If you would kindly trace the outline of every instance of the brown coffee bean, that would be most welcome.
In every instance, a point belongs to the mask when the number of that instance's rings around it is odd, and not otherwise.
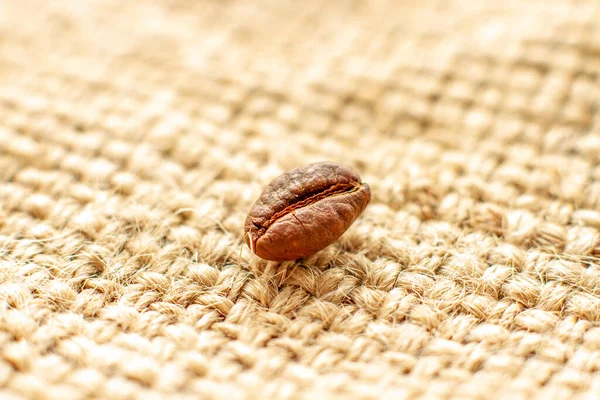
[[[272,181],[253,205],[245,222],[245,239],[247,244],[254,253],[263,259],[275,261],[295,260],[315,253],[330,245],[346,231],[364,210],[370,200],[370,187],[361,181],[359,175],[350,167],[330,162],[321,162],[308,165],[288,171]]]

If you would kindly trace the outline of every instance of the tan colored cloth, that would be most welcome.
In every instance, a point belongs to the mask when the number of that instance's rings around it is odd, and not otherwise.
[[[380,399],[428,398],[519,399],[599,399],[600,395],[600,4],[597,0],[491,1],[393,1],[109,0],[6,0],[0,2],[0,398],[61,399]],[[242,242],[244,217],[266,183],[286,169],[326,159],[355,166],[372,189],[373,201],[355,225],[334,245],[302,262],[267,263],[252,256]]]

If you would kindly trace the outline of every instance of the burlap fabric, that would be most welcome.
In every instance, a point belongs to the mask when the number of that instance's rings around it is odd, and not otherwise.
[[[584,399],[600,399],[600,4],[597,0],[491,1],[347,1],[168,0],[104,1],[3,0],[0,5],[0,399],[415,399]],[[284,170],[322,159],[352,164],[372,187],[373,201],[357,223],[333,246],[300,262],[268,263],[253,257],[242,243],[244,217],[265,184]]]

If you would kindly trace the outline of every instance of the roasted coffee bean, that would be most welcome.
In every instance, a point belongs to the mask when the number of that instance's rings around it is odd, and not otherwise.
[[[330,245],[342,235],[360,215],[370,201],[370,188],[366,183],[362,183],[357,172],[347,166],[329,162],[320,162],[293,169],[279,176],[270,183],[253,205],[245,222],[245,239],[247,244],[254,253],[263,259],[275,261],[295,260],[315,253]]]

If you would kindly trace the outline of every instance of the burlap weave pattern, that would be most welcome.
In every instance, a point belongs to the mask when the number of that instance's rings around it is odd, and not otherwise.
[[[413,399],[600,399],[600,4],[597,0],[493,1],[338,0],[274,1],[242,0],[0,0],[0,399]],[[364,214],[336,244],[304,260],[279,264],[260,261],[241,245],[245,215],[265,184],[285,170],[322,159],[353,165],[370,185],[374,198]]]

